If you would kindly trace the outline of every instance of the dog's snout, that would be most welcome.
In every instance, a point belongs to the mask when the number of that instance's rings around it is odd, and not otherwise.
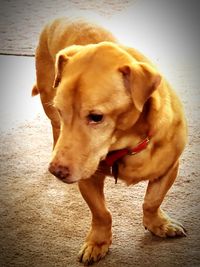
[[[62,180],[68,177],[70,174],[69,168],[66,166],[61,165],[54,163],[50,163],[49,168],[49,170],[53,175]]]

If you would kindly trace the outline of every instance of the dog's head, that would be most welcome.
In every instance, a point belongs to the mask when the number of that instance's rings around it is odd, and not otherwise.
[[[56,95],[54,101],[54,105],[60,115],[61,129],[59,138],[53,152],[50,167],[50,171],[67,183],[75,182],[81,179],[86,179],[95,173],[101,160],[105,158],[110,148],[116,141],[116,131],[124,131],[132,127],[137,120],[143,109],[144,104],[160,83],[160,76],[155,69],[146,63],[139,63],[124,50],[115,44],[107,42],[98,43],[85,46],[72,46],[62,50],[57,54],[54,86],[56,91]]]

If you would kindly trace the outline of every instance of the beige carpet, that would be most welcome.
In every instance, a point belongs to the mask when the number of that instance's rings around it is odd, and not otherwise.
[[[14,59],[0,57],[0,78],[2,82],[0,100],[0,122],[1,126],[0,155],[0,266],[5,267],[68,267],[83,266],[77,262],[77,254],[89,228],[90,220],[90,213],[87,206],[81,197],[75,185],[67,185],[60,182],[47,172],[47,168],[51,151],[51,131],[49,123],[42,111],[36,108],[35,115],[29,116],[28,113],[35,113],[30,107],[33,100],[29,99],[34,73],[30,74],[25,71],[31,66],[23,63],[27,59],[21,58],[15,68]],[[156,40],[157,46],[153,51],[154,40],[150,39],[146,42],[141,42],[141,46],[155,55],[154,59],[160,66],[183,100],[188,120],[189,132],[189,141],[182,158],[179,176],[164,202],[163,207],[169,214],[182,222],[188,231],[188,236],[184,238],[172,239],[161,239],[153,236],[142,227],[142,203],[147,183],[141,183],[133,187],[127,187],[120,181],[116,186],[113,179],[107,178],[105,191],[109,208],[113,215],[113,243],[107,257],[94,266],[118,267],[143,266],[167,267],[200,266],[200,219],[199,215],[200,207],[200,171],[199,164],[200,152],[199,97],[200,71],[199,50],[192,49],[191,53],[186,54],[178,47],[176,51],[164,49],[162,45],[163,35],[156,32],[160,37]],[[37,31],[29,32],[18,41],[16,32],[10,33],[11,46],[1,46],[1,52],[27,54],[33,53],[33,43]],[[42,23],[42,18],[46,16],[46,1],[38,1],[38,5],[33,6],[35,2],[26,3],[21,0],[25,6],[25,10],[31,10],[30,14],[41,14],[37,17],[29,16],[27,12],[17,21],[16,25],[35,22],[34,29],[39,28]],[[117,1],[113,9],[111,3],[115,3],[115,1],[102,1],[107,3],[105,14],[101,11],[101,14],[109,24],[112,19],[113,13],[123,12],[123,8],[127,8],[132,1],[124,1],[125,6],[121,6],[122,1]],[[55,16],[66,5],[66,1],[59,1],[58,7],[50,1],[49,8]],[[188,64],[178,62],[172,55],[181,50],[183,62],[188,62]],[[5,120],[20,121],[4,127],[6,111],[8,114]],[[76,4],[86,5],[90,1],[70,1]],[[14,5],[14,1],[2,1],[7,5]],[[21,46],[22,42],[32,44],[29,46]],[[145,32],[145,25],[141,25],[141,31]],[[97,10],[104,10],[100,6],[96,6]],[[27,86],[25,82],[25,77],[29,81]],[[197,47],[191,43],[189,47]],[[176,43],[170,42],[169,47]],[[136,23],[137,30],[140,25]],[[10,20],[5,15],[4,19]],[[131,33],[133,28],[129,28]]]

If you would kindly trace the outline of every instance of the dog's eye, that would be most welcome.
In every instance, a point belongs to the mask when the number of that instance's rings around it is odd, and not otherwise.
[[[103,114],[98,114],[92,113],[88,115],[87,118],[87,119],[90,124],[94,124],[101,123],[103,120]]]

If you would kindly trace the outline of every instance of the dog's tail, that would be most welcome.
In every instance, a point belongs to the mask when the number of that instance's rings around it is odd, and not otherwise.
[[[39,94],[39,91],[37,85],[35,84],[32,89],[32,95],[31,93],[32,97],[33,97]]]

